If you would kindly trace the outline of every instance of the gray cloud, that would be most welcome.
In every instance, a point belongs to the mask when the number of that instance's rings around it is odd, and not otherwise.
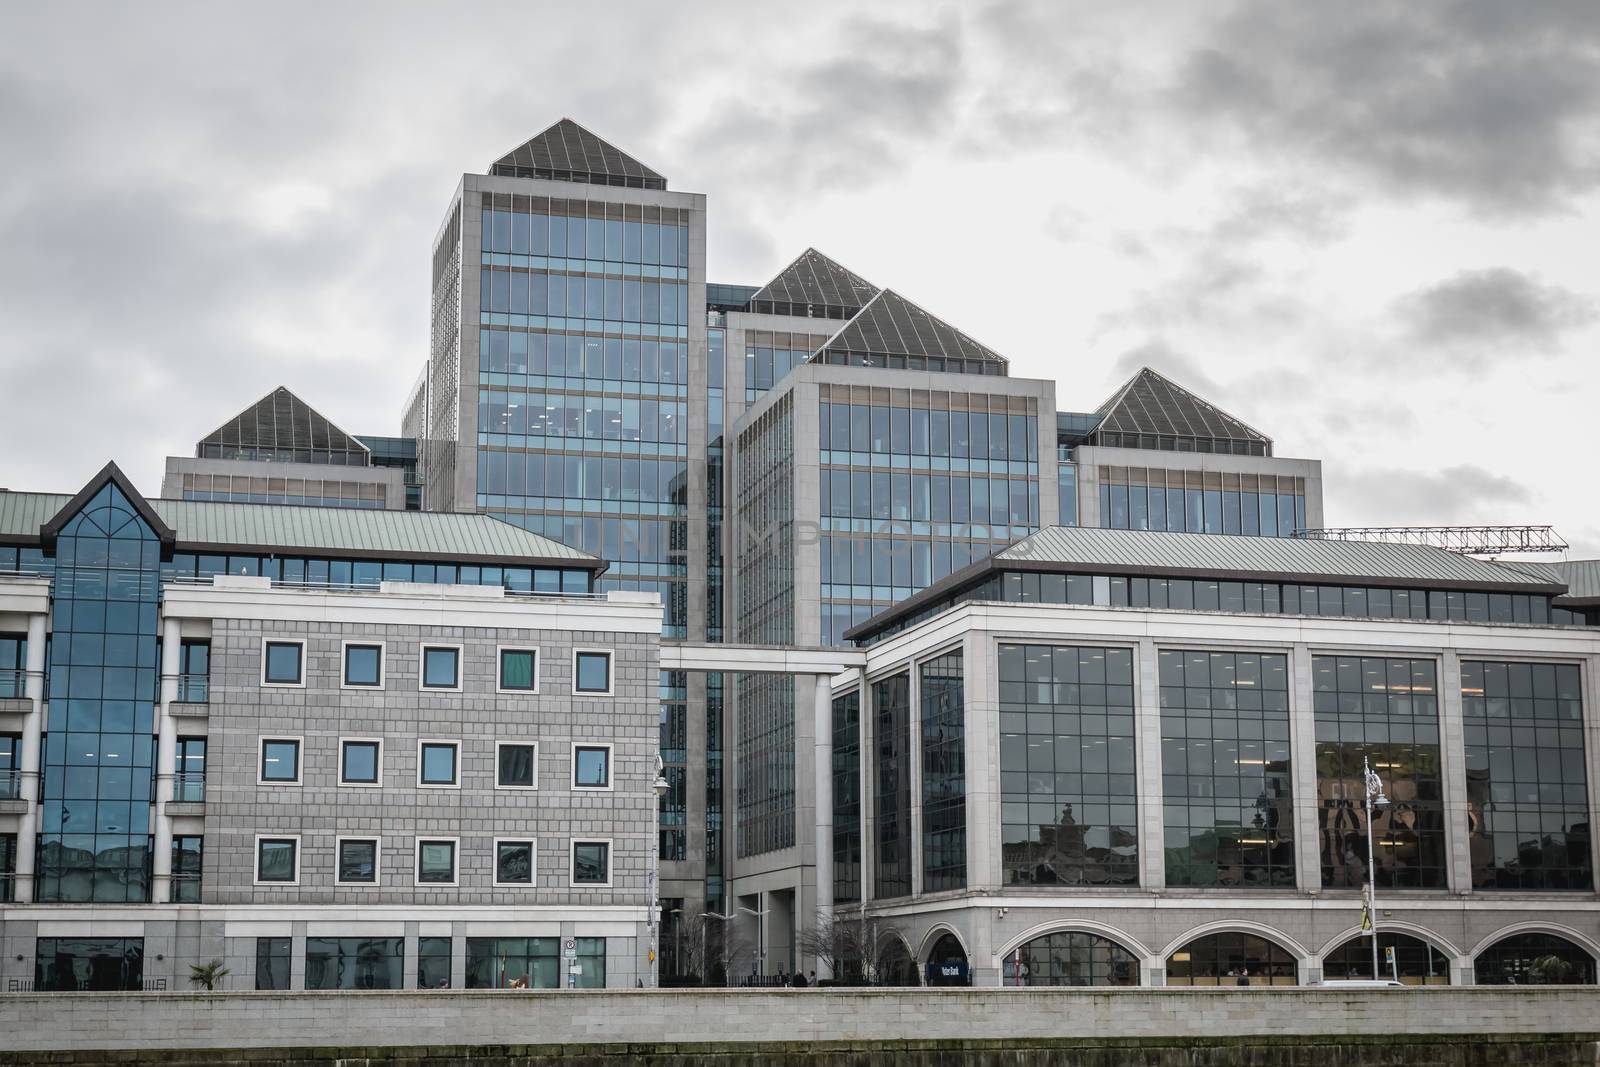
[[[1120,354],[1112,364],[1112,370],[1119,383],[1131,377],[1142,368],[1150,367],[1187,389],[1205,398],[1224,396],[1224,388],[1211,377],[1196,358],[1173,347],[1164,338],[1156,337]]]
[[[1600,303],[1507,267],[1462,272],[1398,300],[1394,308],[1411,341],[1446,352],[1461,369],[1479,368],[1496,352],[1513,349],[1517,355],[1551,356],[1559,350],[1565,334],[1592,324],[1600,318]]]
[[[1473,210],[1504,216],[1527,216],[1563,209],[1600,184],[1600,145],[1594,116],[1600,96],[1600,5],[1581,0],[1505,4],[1489,0],[1445,0],[1428,4],[1383,0],[1354,5],[1284,4],[1271,0],[1245,0],[1217,23],[1209,40],[1195,49],[1170,96],[1172,107],[1213,131],[1228,131],[1265,156],[1285,155],[1381,183],[1387,194],[1447,197]]]
[[[1336,525],[1431,525],[1528,522],[1527,509],[1534,497],[1525,483],[1474,464],[1461,464],[1431,471],[1395,467],[1343,468],[1336,465],[1324,468],[1329,515],[1339,516]]]

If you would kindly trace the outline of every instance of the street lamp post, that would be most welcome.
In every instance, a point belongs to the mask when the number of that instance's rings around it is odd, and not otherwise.
[[[701,923],[700,939],[701,943],[701,965],[704,971],[709,971],[709,961],[707,957],[706,934],[706,919],[717,919],[725,924],[731,921],[736,917],[735,913],[702,912],[699,916]],[[726,924],[723,928],[724,933],[721,942],[721,953],[724,970],[724,982],[727,982],[727,964],[726,951],[727,947]],[[708,984],[709,973],[702,973],[702,984]]]
[[[649,941],[649,958],[652,988],[659,988],[659,940],[658,936],[659,912],[660,851],[659,844],[661,803],[670,789],[670,785],[664,777],[662,758],[658,755],[656,759],[656,776],[652,786],[657,802],[654,824],[651,828],[651,866],[647,896]]]
[[[772,910],[764,908],[751,909],[740,905],[737,910],[754,917],[757,921],[756,932],[756,947],[753,953],[755,963],[761,976],[765,977],[765,967],[766,947],[764,941],[764,917]]]
[[[1374,856],[1374,835],[1373,813],[1375,807],[1381,808],[1388,803],[1379,775],[1371,768],[1365,755],[1363,761],[1364,795],[1367,834],[1368,874],[1366,917],[1371,944],[1372,977],[1375,982],[1380,978],[1377,928],[1376,887],[1376,876]]]

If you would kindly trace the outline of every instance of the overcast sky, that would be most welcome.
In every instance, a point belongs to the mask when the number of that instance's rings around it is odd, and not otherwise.
[[[808,244],[906,295],[1010,358],[1013,375],[1055,377],[1061,407],[1090,411],[1139,365],[1153,365],[1274,437],[1278,455],[1323,459],[1330,525],[1552,522],[1582,556],[1600,556],[1600,512],[1592,468],[1600,331],[1600,2],[1196,2],[721,5],[274,3],[7,4],[0,19],[0,486],[70,492],[110,457],[153,495],[163,462],[276,385],[287,385],[351,432],[397,434],[400,406],[428,351],[429,247],[457,181],[566,115],[710,201],[709,280],[761,284]]]

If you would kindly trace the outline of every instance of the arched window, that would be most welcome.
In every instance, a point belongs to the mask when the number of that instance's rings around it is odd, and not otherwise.
[[[1480,985],[1571,984],[1596,984],[1596,961],[1585,949],[1568,939],[1549,933],[1524,933],[1510,936],[1494,943],[1479,953],[1474,962],[1476,983]]]
[[[877,967],[876,984],[884,986],[917,986],[919,982],[915,964],[905,943],[899,936],[892,936],[884,943],[880,951]]]
[[[1287,949],[1259,935],[1236,932],[1225,932],[1197,938],[1174,952],[1167,961],[1167,984],[1201,986],[1240,985],[1297,985],[1296,960]]]
[[[1389,979],[1393,973],[1386,957],[1386,950],[1393,947],[1400,981],[1408,985],[1449,985],[1451,980],[1448,956],[1422,939],[1404,934],[1380,932],[1378,937],[1380,978]],[[1372,979],[1371,939],[1358,935],[1345,942],[1325,957],[1323,968],[1323,980]]]
[[[929,952],[925,969],[926,985],[970,985],[970,973],[967,955],[959,940],[952,933],[945,933],[935,941]]]
[[[1139,961],[1131,952],[1109,939],[1089,932],[1063,931],[1044,935],[1018,947],[1003,964],[1003,982],[1007,985],[1050,986],[1138,986],[1140,981]]]

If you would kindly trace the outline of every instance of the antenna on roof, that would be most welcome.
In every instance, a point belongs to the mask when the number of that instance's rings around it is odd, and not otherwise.
[[[1548,525],[1491,525],[1475,526],[1388,527],[1306,529],[1294,531],[1292,537],[1311,540],[1358,541],[1431,546],[1465,556],[1491,556],[1508,553],[1558,553],[1568,551],[1569,545]]]

